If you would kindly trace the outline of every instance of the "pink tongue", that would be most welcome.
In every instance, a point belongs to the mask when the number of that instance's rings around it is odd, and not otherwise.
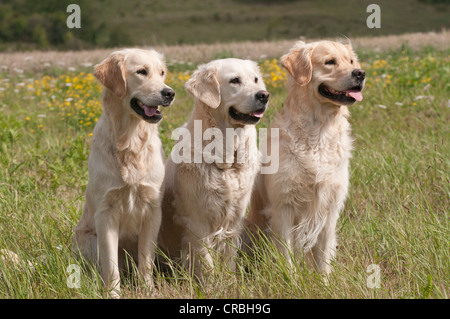
[[[349,96],[353,97],[354,99],[358,101],[362,101],[363,99],[362,93],[359,91],[345,91],[347,92]]]
[[[264,114],[264,111],[260,111],[258,112],[253,112],[253,116],[255,117],[262,118]]]
[[[157,110],[157,108],[155,107],[150,107],[146,105],[144,105],[144,111],[146,116],[150,117],[155,115]]]

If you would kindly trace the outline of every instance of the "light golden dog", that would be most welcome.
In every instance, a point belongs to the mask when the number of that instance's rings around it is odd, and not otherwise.
[[[214,252],[224,259],[230,267],[234,268],[234,255],[239,244],[246,208],[249,203],[254,179],[260,167],[256,139],[256,130],[255,125],[263,115],[268,103],[269,95],[263,82],[262,76],[256,63],[248,60],[232,59],[222,59],[213,61],[199,67],[186,84],[186,90],[194,97],[195,105],[190,118],[182,129],[187,133],[175,146],[166,164],[165,188],[162,208],[163,214],[161,229],[158,243],[164,253],[172,259],[179,260],[191,271],[201,279],[204,279],[204,270],[213,268]],[[183,162],[178,159],[181,143],[187,143],[188,149],[184,149]],[[215,152],[209,152],[211,145],[215,145]]]
[[[278,247],[291,264],[290,252],[297,256],[301,253],[306,253],[306,261],[320,272],[328,274],[331,270],[330,263],[335,254],[336,244],[336,223],[340,213],[343,209],[349,186],[349,174],[348,170],[352,147],[351,129],[348,120],[349,112],[347,106],[362,100],[362,91],[365,81],[365,73],[360,68],[357,58],[350,45],[328,41],[322,41],[307,44],[301,41],[296,43],[289,53],[281,57],[281,65],[288,71],[287,96],[284,107],[276,116],[271,127],[279,129],[279,170],[276,174],[258,175],[251,202],[251,207],[247,221],[250,228],[267,230],[277,238]]]
[[[146,284],[152,286],[152,270],[157,237],[161,221],[160,189],[164,178],[163,149],[158,134],[158,122],[163,118],[159,106],[169,106],[174,100],[174,91],[164,83],[167,71],[162,55],[153,50],[125,49],[113,53],[106,59],[95,67],[95,75],[104,86],[103,97],[103,113],[95,127],[89,160],[89,180],[85,194],[86,198],[83,215],[75,229],[74,245],[75,251],[89,261],[100,264],[102,277],[111,297],[119,297],[120,291],[119,267],[125,267],[125,254],[129,254],[138,264],[138,270]]]

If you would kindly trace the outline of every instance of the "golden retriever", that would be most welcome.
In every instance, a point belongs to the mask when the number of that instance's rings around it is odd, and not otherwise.
[[[111,297],[120,297],[120,283],[119,268],[125,267],[125,254],[129,254],[138,263],[138,271],[147,285],[152,285],[152,269],[157,237],[161,221],[160,189],[164,178],[163,149],[158,134],[158,123],[162,118],[160,106],[168,106],[173,102],[175,92],[164,83],[167,71],[162,55],[153,50],[125,49],[113,53],[101,63],[95,66],[95,76],[104,85],[103,98],[103,113],[96,125],[94,130],[88,166],[89,170],[89,180],[85,194],[86,200],[83,214],[75,230],[74,247],[85,259],[100,264],[102,278]]]
[[[251,202],[251,206],[247,222],[250,228],[266,230],[277,238],[276,242],[279,249],[292,266],[291,254],[305,253],[307,264],[314,266],[318,272],[327,274],[331,271],[330,262],[335,255],[336,243],[336,223],[347,196],[349,184],[349,174],[348,170],[352,147],[351,128],[347,120],[349,113],[348,106],[362,100],[362,91],[365,81],[365,72],[361,70],[357,58],[350,45],[329,41],[306,43],[298,41],[289,52],[281,58],[281,65],[288,71],[287,96],[283,109],[276,115],[271,127],[279,129],[279,170],[274,174],[258,175]]]
[[[218,60],[200,66],[185,85],[186,90],[194,97],[194,109],[188,122],[181,128],[185,134],[174,147],[166,163],[165,189],[162,207],[163,216],[158,244],[166,255],[181,262],[200,279],[205,279],[205,270],[214,268],[214,251],[223,259],[230,268],[234,268],[234,256],[239,245],[246,209],[249,203],[254,179],[260,167],[256,139],[256,131],[255,124],[261,119],[268,104],[269,94],[266,90],[261,73],[256,63],[252,61],[231,58]],[[183,161],[179,158],[183,142],[187,146],[184,150]],[[209,152],[211,145],[215,146],[215,152]]]

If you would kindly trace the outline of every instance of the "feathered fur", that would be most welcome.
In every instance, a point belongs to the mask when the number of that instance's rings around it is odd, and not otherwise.
[[[306,253],[307,261],[319,271],[327,273],[331,272],[330,263],[335,254],[336,244],[336,223],[340,213],[343,209],[349,186],[349,165],[352,147],[351,129],[348,121],[349,113],[347,106],[328,100],[317,92],[319,85],[326,83],[340,90],[349,83],[352,70],[359,67],[356,57],[350,47],[336,42],[322,41],[308,44],[301,42],[296,43],[289,53],[282,57],[281,64],[288,71],[287,96],[283,109],[276,115],[271,128],[279,128],[279,169],[277,173],[269,175],[259,175],[254,189],[249,216],[247,222],[251,229],[259,228],[272,234],[287,259],[291,262],[290,254],[299,255]],[[339,60],[339,65],[331,67],[324,62],[332,57]],[[267,139],[270,143],[270,134]]]

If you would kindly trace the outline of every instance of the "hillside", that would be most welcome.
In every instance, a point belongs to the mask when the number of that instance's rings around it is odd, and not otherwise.
[[[173,0],[169,1],[161,0],[146,1],[132,0],[125,1],[49,0],[38,2],[31,0],[11,0],[6,2],[0,2],[0,50],[51,49],[84,49],[102,47],[164,45],[210,43],[238,41],[265,41],[297,38],[301,36],[309,38],[345,36],[349,37],[364,36],[375,36],[416,32],[438,31],[450,28],[450,2],[445,0],[429,0],[377,1],[381,8],[381,29],[369,29],[366,25],[366,20],[370,13],[366,12],[367,5],[374,1],[364,0],[348,0],[339,2],[328,0],[283,0],[279,1],[263,0]],[[81,9],[81,29],[68,29],[66,25],[67,15],[66,10],[68,3],[78,3]]]

